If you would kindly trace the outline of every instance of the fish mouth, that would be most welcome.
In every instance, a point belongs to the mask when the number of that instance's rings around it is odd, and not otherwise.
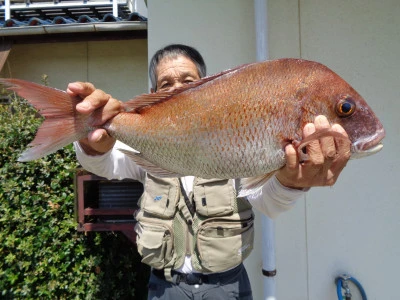
[[[383,128],[379,130],[373,135],[363,139],[355,142],[352,146],[352,153],[351,158],[354,159],[372,155],[382,150],[383,146],[382,141],[385,136],[385,132]]]

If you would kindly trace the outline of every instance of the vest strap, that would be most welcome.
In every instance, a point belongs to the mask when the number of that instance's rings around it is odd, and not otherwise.
[[[193,216],[190,212],[185,202],[183,201],[179,201],[178,206],[179,211],[183,214],[184,218],[185,219],[187,223],[193,223]]]
[[[194,204],[189,198],[184,188],[182,183],[181,178],[179,178],[180,190],[184,198],[185,203],[192,217],[194,216],[196,210]]]

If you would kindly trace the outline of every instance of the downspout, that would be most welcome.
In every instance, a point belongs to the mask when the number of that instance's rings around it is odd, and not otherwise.
[[[10,2],[12,1],[8,0],[5,0],[5,10],[4,8],[5,20],[11,19],[10,18],[11,14],[10,13]]]
[[[261,223],[262,225],[262,262],[263,260],[262,269],[262,273],[264,277],[263,284],[263,295],[265,300],[276,300],[276,277],[275,279],[276,271],[275,248],[275,226],[273,221],[269,217],[262,215]],[[267,3],[267,0],[254,0],[255,20],[256,44],[256,56],[258,62],[269,59],[268,50]]]
[[[113,0],[112,2],[113,12],[113,16],[117,18],[118,16],[118,4],[117,0]]]

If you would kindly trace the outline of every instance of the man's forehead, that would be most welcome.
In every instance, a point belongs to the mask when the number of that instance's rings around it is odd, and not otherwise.
[[[157,66],[156,71],[158,76],[162,77],[172,75],[175,73],[175,75],[184,76],[199,76],[197,67],[195,63],[189,58],[185,56],[181,55],[182,56],[170,57],[166,57],[161,60]]]

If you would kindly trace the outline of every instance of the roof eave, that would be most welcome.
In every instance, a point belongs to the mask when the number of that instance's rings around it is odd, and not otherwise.
[[[19,36],[42,35],[52,34],[75,33],[105,32],[109,32],[132,31],[140,31],[147,30],[147,22],[137,21],[121,21],[117,22],[109,22],[73,23],[69,24],[49,25],[23,26],[19,27],[6,27],[0,29],[0,37],[14,37]]]

